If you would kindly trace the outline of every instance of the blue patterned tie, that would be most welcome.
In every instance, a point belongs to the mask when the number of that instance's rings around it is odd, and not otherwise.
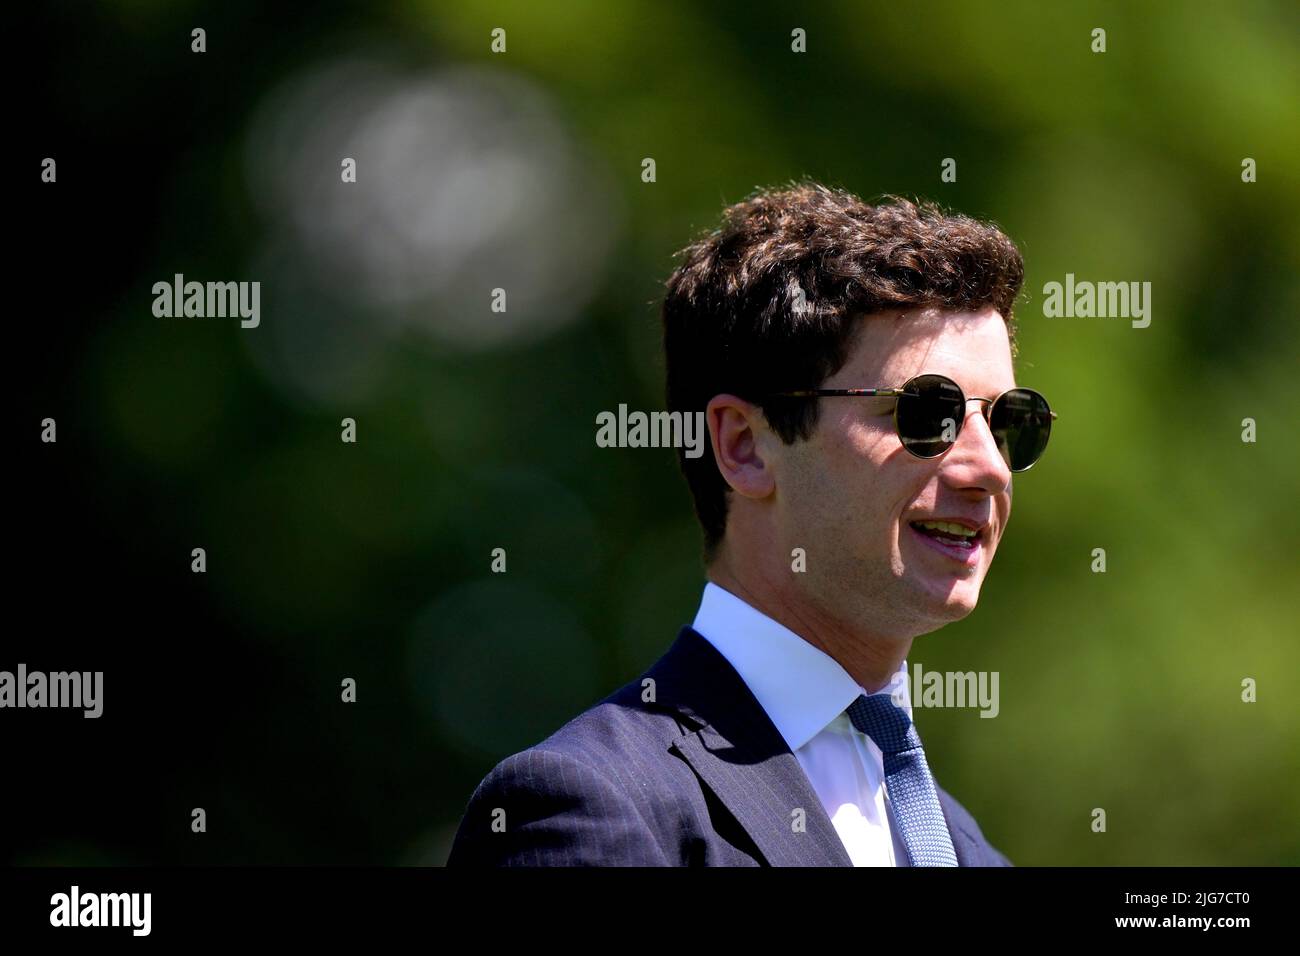
[[[891,693],[882,692],[870,695],[860,695],[846,710],[854,726],[874,740],[882,752],[886,787],[902,841],[908,852],[911,866],[958,866],[957,860],[935,785],[928,767],[919,736],[905,709],[894,704]]]

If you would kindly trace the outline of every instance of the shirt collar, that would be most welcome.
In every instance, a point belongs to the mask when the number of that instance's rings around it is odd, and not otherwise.
[[[792,752],[803,746],[840,715],[858,696],[867,693],[838,662],[781,624],[715,583],[707,582],[692,628],[711,643],[734,667],[785,740]],[[892,681],[876,693],[890,693],[896,689],[910,719],[912,712],[907,676],[907,663],[905,659]]]

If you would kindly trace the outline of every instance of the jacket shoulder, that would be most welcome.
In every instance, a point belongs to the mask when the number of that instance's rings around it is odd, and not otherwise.
[[[497,763],[474,790],[454,840],[447,866],[497,866],[666,865],[670,862],[650,823],[657,781],[664,779],[662,760],[672,760],[661,730],[667,717],[637,707],[628,700],[629,684],[567,722],[546,739]]]

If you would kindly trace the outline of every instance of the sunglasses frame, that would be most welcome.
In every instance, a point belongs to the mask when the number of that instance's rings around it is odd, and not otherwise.
[[[993,406],[1008,394],[1017,391],[1029,392],[1038,397],[1047,409],[1052,421],[1059,417],[1051,408],[1045,396],[1035,389],[1019,386],[1007,390],[992,399],[977,396],[967,397],[958,383],[939,373],[921,373],[909,379],[900,388],[823,388],[794,390],[772,393],[770,397],[804,398],[809,397],[900,397],[909,395],[919,397],[918,391],[909,391],[918,378],[940,378],[952,385],[963,398],[963,407],[971,401],[985,403],[980,413],[991,427],[991,414]],[[908,446],[899,430],[898,415],[899,403],[895,402],[893,414],[894,430],[905,450],[918,459],[929,460],[941,457],[949,451],[956,442],[956,438],[941,451],[934,455],[921,455]],[[1033,462],[1021,469],[1014,468],[1007,462],[1009,469],[1015,473],[1022,473],[1028,470],[1041,459],[1042,451]],[[965,415],[956,424],[956,436],[959,437],[965,420]],[[1051,431],[1049,424],[1048,434],[1049,440]]]

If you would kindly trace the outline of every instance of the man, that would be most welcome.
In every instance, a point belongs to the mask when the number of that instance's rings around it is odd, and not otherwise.
[[[911,641],[971,613],[1011,512],[1012,472],[1027,469],[1044,450],[1053,414],[1040,394],[1014,383],[1012,307],[1024,275],[1020,253],[996,227],[896,198],[875,206],[812,182],[760,193],[726,210],[721,228],[692,245],[668,281],[663,311],[668,407],[674,411],[705,410],[712,454],[679,458],[702,526],[707,582],[695,620],[649,670],[536,745],[497,764],[474,792],[454,842],[448,865],[1010,865],[963,807],[935,783],[914,724],[905,678]]]

